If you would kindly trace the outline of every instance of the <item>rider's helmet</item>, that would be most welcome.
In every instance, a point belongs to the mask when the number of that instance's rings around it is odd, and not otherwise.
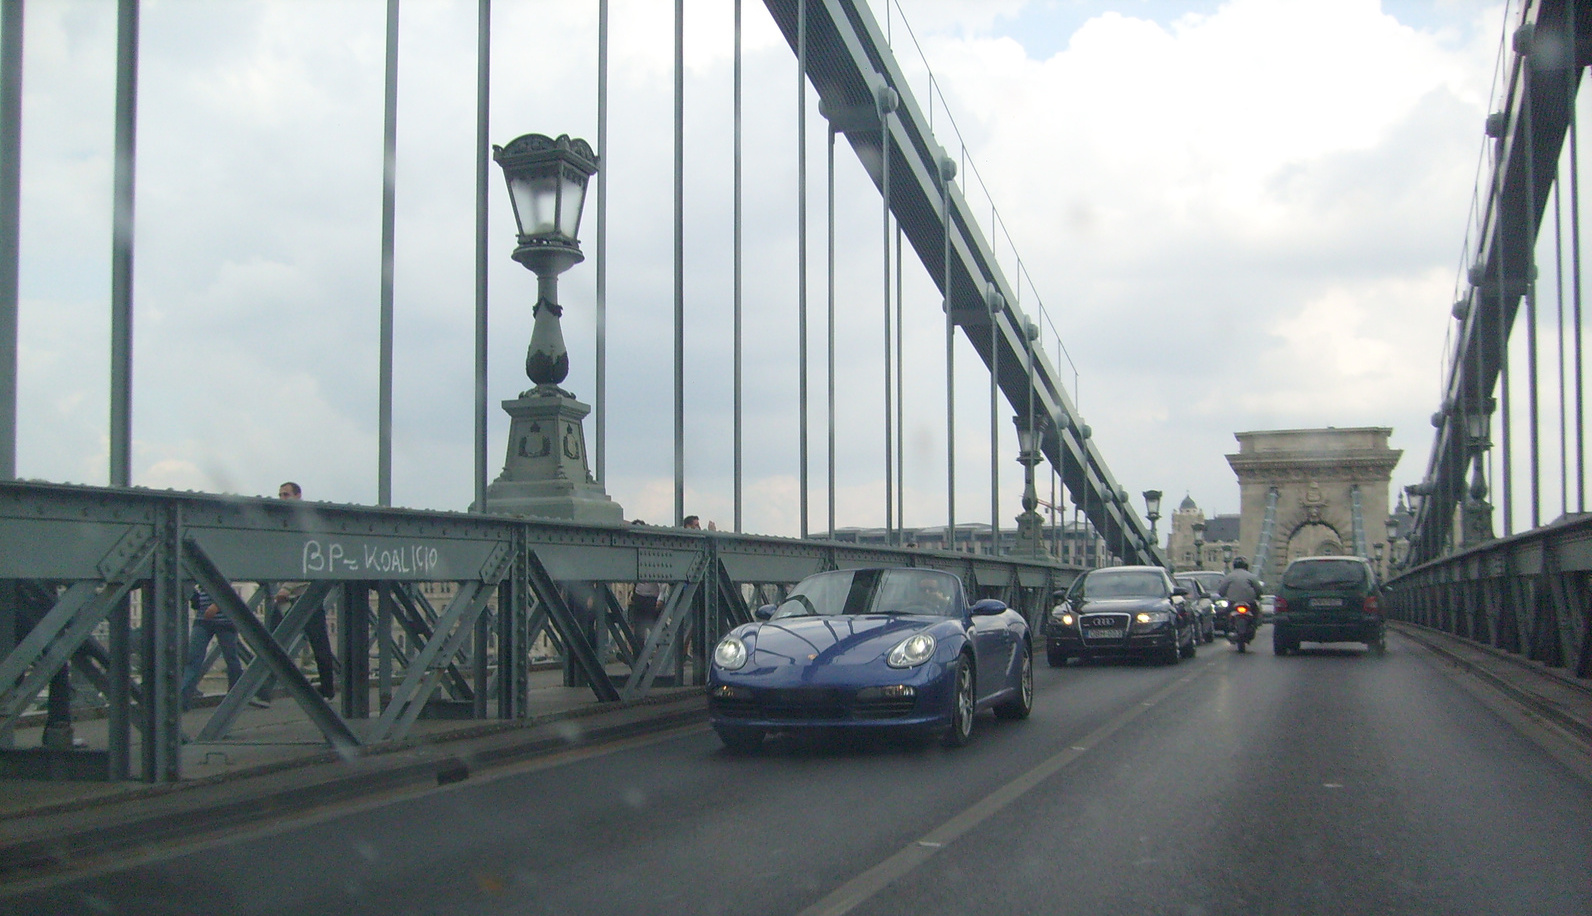
[[[1247,570],[1249,567],[1248,561],[1243,557],[1236,557],[1233,561],[1232,565],[1234,569],[1243,569]]]

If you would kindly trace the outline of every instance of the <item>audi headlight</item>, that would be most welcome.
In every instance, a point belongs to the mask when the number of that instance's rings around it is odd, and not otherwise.
[[[1139,612],[1135,618],[1136,625],[1143,627],[1154,627],[1165,623],[1170,620],[1170,614],[1166,612]]]
[[[1063,613],[1057,618],[1062,625],[1072,627],[1076,621],[1075,617],[1069,613]]]
[[[737,670],[744,666],[748,657],[746,646],[741,639],[735,636],[727,636],[716,646],[713,655],[714,663],[721,668],[727,670]]]
[[[909,668],[919,666],[931,658],[935,650],[936,642],[933,636],[919,633],[909,637],[898,644],[888,653],[886,661],[889,666],[895,668]]]

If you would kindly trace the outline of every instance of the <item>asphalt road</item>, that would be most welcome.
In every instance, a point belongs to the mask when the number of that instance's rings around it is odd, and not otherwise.
[[[365,802],[188,848],[158,850],[13,896],[0,896],[0,913],[523,914],[546,913],[656,914],[1273,913],[1587,914],[1592,911],[1592,784],[1529,740],[1456,684],[1410,643],[1391,635],[1382,659],[1353,648],[1274,658],[1263,630],[1260,651],[1240,656],[1220,641],[1176,667],[1109,665],[1039,670],[1034,718],[1011,723],[980,715],[972,746],[956,751],[860,741],[772,739],[754,756],[728,755],[706,728],[693,727],[474,777],[454,786]]]

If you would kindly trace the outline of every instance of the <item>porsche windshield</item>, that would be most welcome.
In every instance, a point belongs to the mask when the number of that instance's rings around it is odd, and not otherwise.
[[[1163,598],[1169,595],[1164,577],[1158,573],[1146,571],[1096,571],[1086,576],[1082,597],[1092,599],[1117,598]]]
[[[958,584],[954,577],[934,571],[903,569],[862,569],[823,573],[804,579],[776,609],[773,619],[797,616],[826,616],[872,614],[908,614],[932,616],[949,616],[957,606]]]

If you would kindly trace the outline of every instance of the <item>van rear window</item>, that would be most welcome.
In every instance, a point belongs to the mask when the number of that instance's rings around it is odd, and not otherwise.
[[[1368,584],[1366,566],[1360,561],[1346,560],[1312,560],[1292,563],[1285,571],[1282,585],[1293,588],[1347,588],[1362,587]]]

